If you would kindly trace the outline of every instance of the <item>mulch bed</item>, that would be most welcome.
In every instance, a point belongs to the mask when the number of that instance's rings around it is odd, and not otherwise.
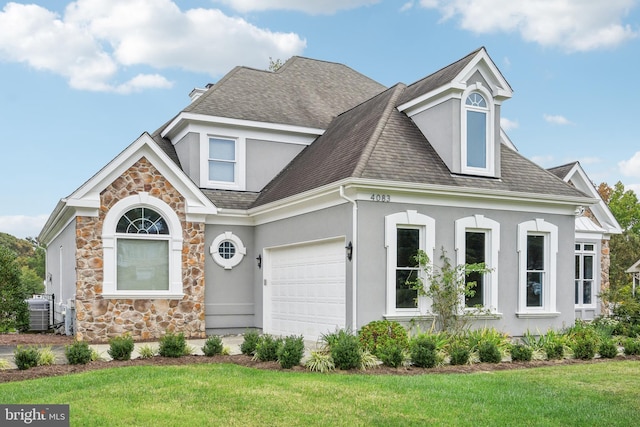
[[[0,371],[0,382],[20,381],[39,378],[64,375],[108,368],[131,366],[173,366],[194,364],[229,363],[258,369],[287,371],[292,372],[309,372],[305,367],[297,366],[289,370],[283,370],[277,362],[266,362],[254,361],[251,357],[243,355],[234,355],[209,357],[194,355],[175,358],[170,358],[157,356],[147,359],[137,359],[126,361],[96,361],[83,365],[58,364],[49,366],[40,366],[26,370],[9,369]],[[410,367],[393,368],[382,366],[364,371],[357,370],[347,371],[336,370],[331,374],[410,375],[461,373],[490,372],[517,369],[527,369],[548,366],[601,363],[609,361],[616,361],[629,360],[640,361],[640,356],[619,356],[614,359],[598,359],[586,360],[566,359],[554,361],[508,362],[495,364],[481,363],[469,365],[457,366],[448,365],[429,369]],[[43,334],[0,334],[0,345],[15,345],[19,344],[28,345],[65,345],[73,343],[73,338],[59,335]]]

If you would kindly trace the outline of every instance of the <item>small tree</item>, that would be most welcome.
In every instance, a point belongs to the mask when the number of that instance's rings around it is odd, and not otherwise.
[[[465,296],[472,297],[475,293],[476,282],[471,281],[467,282],[466,277],[472,273],[486,274],[491,270],[481,263],[453,265],[447,255],[444,248],[440,257],[441,267],[433,267],[427,254],[422,250],[414,257],[421,273],[417,277],[408,279],[407,284],[413,289],[417,291],[418,297],[425,296],[432,301],[432,311],[435,315],[436,327],[443,331],[454,333],[461,331],[467,325],[471,315],[475,314],[481,309],[471,312],[466,311],[464,305]]]
[[[20,269],[16,261],[16,255],[7,248],[0,246],[0,332],[15,330],[26,331],[29,327],[29,316],[28,305],[25,300],[30,296],[22,284]]]

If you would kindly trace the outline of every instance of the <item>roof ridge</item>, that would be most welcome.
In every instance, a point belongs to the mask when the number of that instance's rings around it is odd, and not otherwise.
[[[487,50],[482,46],[469,53],[463,57],[437,70],[422,78],[407,85],[409,87],[416,85],[425,80],[435,75],[453,67],[462,62],[466,60],[468,61],[471,57],[473,57],[483,50]]]
[[[399,83],[388,90],[394,90],[372,134],[366,144],[364,149],[361,154],[360,158],[353,171],[351,176],[360,177],[370,158],[389,119],[397,101],[406,88],[406,84]]]

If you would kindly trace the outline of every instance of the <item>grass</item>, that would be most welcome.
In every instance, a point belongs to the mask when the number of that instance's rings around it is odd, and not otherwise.
[[[640,404],[640,367],[638,362],[625,361],[485,373],[407,376],[333,374],[269,371],[223,364],[124,367],[21,382],[0,384],[0,394],[3,404],[22,403],[43,404],[70,403],[71,426],[173,426],[177,425],[274,426],[415,426],[434,425],[463,426],[547,426],[588,425],[627,426],[636,424]]]

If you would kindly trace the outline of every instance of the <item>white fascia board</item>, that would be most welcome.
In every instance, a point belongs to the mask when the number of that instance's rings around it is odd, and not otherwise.
[[[571,182],[577,189],[586,193],[594,198],[598,198],[598,203],[591,206],[591,210],[598,221],[603,227],[606,227],[607,233],[614,234],[622,234],[622,229],[615,217],[601,197],[584,170],[578,162],[576,163],[563,179],[567,183]]]
[[[502,100],[507,99],[512,97],[513,92],[509,84],[503,76],[484,48],[483,47],[476,55],[458,74],[452,81],[464,83],[472,76],[475,71],[479,71],[487,82],[491,84],[494,97]]]
[[[239,127],[270,130],[280,132],[313,135],[317,136],[321,135],[326,131],[323,129],[275,123],[262,122],[208,115],[182,112],[162,131],[161,136],[173,140],[178,133],[186,126],[190,123],[196,122],[223,125],[235,127]]]
[[[67,208],[67,199],[60,199],[53,211],[50,215],[38,236],[39,241],[46,247],[59,233],[67,224],[70,218],[74,216],[71,209]]]
[[[440,87],[398,106],[397,110],[404,113],[409,117],[417,114],[429,108],[453,98],[460,99],[463,91],[466,89],[466,86],[458,83],[452,83]]]
[[[71,195],[67,199],[69,204],[72,200],[73,206],[95,206],[96,202],[99,208],[99,193],[114,181],[142,157],[147,158],[154,166],[177,190],[186,199],[185,208],[187,215],[193,212],[200,213],[216,214],[217,209],[213,204],[199,189],[183,171],[157,146],[148,133],[145,133],[130,145]]]

